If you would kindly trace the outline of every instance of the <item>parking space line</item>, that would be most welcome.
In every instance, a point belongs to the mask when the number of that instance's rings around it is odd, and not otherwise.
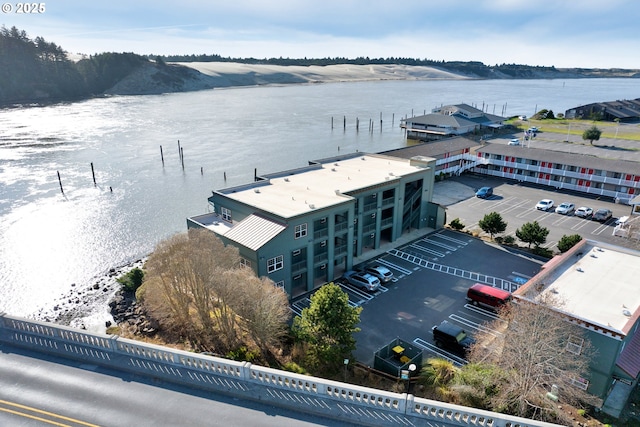
[[[494,320],[498,320],[499,316],[494,312],[481,308],[472,304],[465,304],[464,307],[469,310],[478,313],[478,314],[492,318]]]
[[[489,334],[495,337],[502,334],[500,332],[490,329],[478,323],[457,315],[453,314],[449,315],[449,317],[451,320],[478,331]]]
[[[386,260],[387,259],[380,258],[376,261],[378,262],[386,266],[386,267],[394,269],[402,273],[402,274],[409,275],[413,273],[412,271],[404,268]]]
[[[429,249],[419,245],[416,243],[414,243],[409,246],[414,248],[432,255],[439,258],[447,256],[446,255],[446,254]]]
[[[441,247],[450,251],[456,251],[458,248],[439,242],[436,241],[432,239],[427,238],[420,241],[422,241],[436,246]]]
[[[456,365],[460,366],[468,364],[467,361],[451,353],[445,351],[441,349],[434,344],[432,344],[420,338],[415,338],[413,341],[414,344],[424,350],[428,350],[429,352],[434,353],[440,357],[450,361]]]
[[[519,288],[519,285],[510,281],[499,278],[457,268],[435,263],[424,259],[418,256],[401,251],[397,249],[392,249],[387,252],[391,255],[396,256],[407,261],[428,269],[462,277],[499,288],[511,292],[513,292]]]
[[[443,239],[448,240],[462,246],[464,246],[468,245],[468,243],[458,239],[448,236],[442,232],[438,232],[440,233],[436,233],[435,237],[436,236]]]

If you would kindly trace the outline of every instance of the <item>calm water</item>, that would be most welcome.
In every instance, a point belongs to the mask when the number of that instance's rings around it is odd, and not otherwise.
[[[309,160],[358,151],[375,152],[404,146],[403,134],[398,125],[402,117],[421,114],[441,104],[468,103],[499,115],[533,114],[537,109],[548,108],[557,113],[584,103],[640,97],[640,79],[605,79],[593,80],[465,81],[399,81],[242,88],[153,96],[117,97],[50,106],[0,110],[0,311],[28,317],[66,293],[73,283],[83,287],[109,269],[150,253],[158,241],[186,229],[186,217],[206,212],[211,190],[251,181],[256,168],[259,174],[302,166]],[[178,140],[184,152],[184,169],[179,159]],[[61,194],[56,172],[60,172],[65,194]],[[94,163],[97,185],[93,184],[90,163]],[[375,131],[368,133],[369,119],[375,121]],[[355,132],[356,117],[360,119],[360,132]],[[347,117],[347,130],[343,130],[343,116]],[[165,164],[159,155],[162,144]]]

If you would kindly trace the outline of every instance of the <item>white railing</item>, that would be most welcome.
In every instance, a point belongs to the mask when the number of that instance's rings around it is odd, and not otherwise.
[[[64,326],[19,318],[0,313],[0,341],[18,347],[77,360],[88,361],[115,369],[206,389],[216,392],[229,394],[248,400],[258,400],[294,410],[371,426],[395,425],[432,426],[434,421],[441,422],[443,426],[532,427],[554,426],[555,425],[416,397],[410,394],[390,392],[298,374],[226,359],[188,352],[103,334],[96,334]]]

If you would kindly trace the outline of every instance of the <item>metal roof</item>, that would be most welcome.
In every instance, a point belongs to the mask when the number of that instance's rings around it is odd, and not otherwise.
[[[255,214],[251,214],[243,220],[236,224],[228,231],[223,235],[227,238],[254,251],[258,249],[277,235],[284,230],[286,226]]]
[[[616,363],[619,367],[633,378],[637,378],[640,371],[640,331],[636,331],[632,338],[625,346]]]

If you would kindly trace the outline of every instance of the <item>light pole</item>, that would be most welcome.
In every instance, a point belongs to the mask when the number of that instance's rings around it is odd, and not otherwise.
[[[347,358],[345,358],[343,362],[344,364],[344,380],[345,384],[347,380],[347,368],[349,363],[349,359]]]
[[[417,368],[417,366],[413,363],[408,366],[409,373],[407,377],[407,393],[409,393],[411,384],[410,381],[411,381],[411,377],[413,374],[413,373]]]
[[[569,137],[571,125],[571,122],[569,122],[569,125],[567,135],[567,141],[565,142],[569,142]]]

